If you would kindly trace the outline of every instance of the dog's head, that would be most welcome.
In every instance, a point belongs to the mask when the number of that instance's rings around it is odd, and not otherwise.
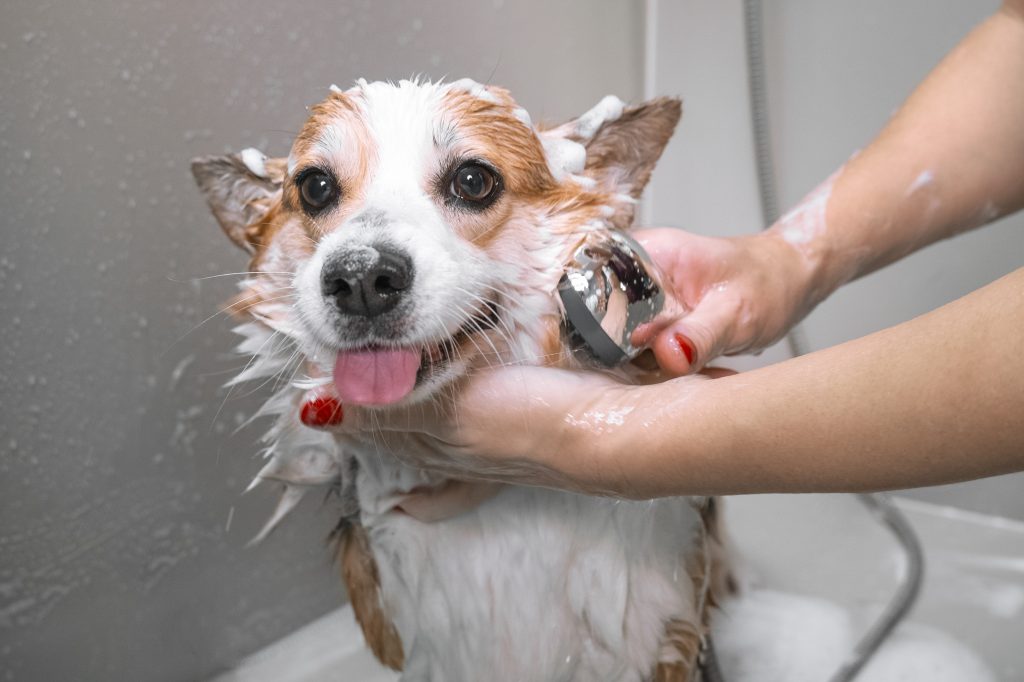
[[[585,236],[594,231],[626,228],[632,222],[636,201],[681,114],[678,100],[660,99],[631,107],[610,96],[579,118],[549,130],[538,129],[505,90],[465,80],[447,84],[359,82],[346,92],[336,88],[313,109],[286,159],[268,159],[256,150],[195,160],[192,172],[226,234],[251,255],[251,274],[236,304],[279,335],[248,349],[252,353],[300,359],[316,374],[332,378],[343,402],[382,405],[426,398],[460,375],[482,354],[500,361],[549,362],[561,356],[555,290],[564,261]]]

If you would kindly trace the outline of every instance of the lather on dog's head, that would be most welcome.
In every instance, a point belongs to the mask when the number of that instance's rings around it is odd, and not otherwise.
[[[664,98],[631,107],[611,96],[577,119],[550,130],[537,129],[507,91],[466,80],[450,83],[359,83],[345,92],[333,87],[327,99],[314,106],[287,159],[268,159],[254,149],[227,156],[196,159],[192,172],[227,236],[251,255],[251,272],[235,305],[280,335],[249,352],[299,357],[333,382],[343,402],[380,405],[423,399],[463,373],[477,354],[497,355],[501,361],[549,362],[560,354],[555,289],[564,260],[589,231],[626,228],[632,222],[636,201],[681,114],[678,100]]]

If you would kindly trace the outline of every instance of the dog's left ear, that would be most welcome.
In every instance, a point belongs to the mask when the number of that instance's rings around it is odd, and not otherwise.
[[[214,215],[229,239],[249,253],[254,255],[263,241],[263,233],[268,225],[266,219],[272,208],[281,198],[281,189],[286,169],[286,160],[282,158],[269,159],[258,150],[250,148],[236,154],[202,157],[193,160],[191,166],[192,172],[197,184],[204,195]]]
[[[638,199],[649,180],[654,167],[663,152],[681,117],[682,111],[681,101],[675,98],[661,97],[636,105],[625,105],[617,97],[607,96],[583,116],[540,134],[546,148],[560,137],[583,146],[585,151],[584,175],[604,186],[616,187],[619,193]],[[626,227],[632,220],[632,210],[627,210],[613,221],[621,227]]]
[[[662,97],[636,105],[624,107],[620,116],[601,125],[589,141],[584,141],[586,152],[585,174],[599,178],[609,178],[619,185],[623,192],[638,200],[649,179],[654,167],[668,143],[681,117],[682,111],[681,101],[674,98]]]

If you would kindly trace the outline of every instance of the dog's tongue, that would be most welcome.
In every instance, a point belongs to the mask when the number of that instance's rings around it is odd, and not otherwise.
[[[377,349],[375,350],[343,351],[338,353],[334,367],[333,378],[337,392],[343,403],[370,405],[387,405],[401,400],[413,390],[421,360],[421,351],[407,349],[399,350]]]

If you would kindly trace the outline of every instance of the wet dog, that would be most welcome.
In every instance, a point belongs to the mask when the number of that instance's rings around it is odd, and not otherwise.
[[[275,419],[266,439],[269,462],[258,478],[281,480],[288,486],[273,523],[311,486],[335,485],[341,494],[344,517],[338,533],[340,559],[350,598],[369,645],[380,660],[410,680],[694,680],[713,587],[725,570],[718,546],[689,499],[625,501],[536,488],[459,481],[418,468],[376,442],[329,435],[302,425],[303,396],[327,383],[343,402],[378,409],[439,399],[485,355],[488,362],[572,365],[562,341],[556,287],[566,259],[589,234],[629,228],[640,194],[680,117],[680,102],[665,97],[631,107],[609,96],[578,118],[551,129],[538,128],[505,90],[464,80],[450,83],[360,81],[346,92],[336,88],[312,109],[287,158],[269,159],[256,150],[195,160],[193,174],[226,234],[251,256],[251,272],[234,307],[243,317],[241,351],[253,357],[238,381],[285,377],[261,412]],[[405,513],[413,496],[420,514]]]

